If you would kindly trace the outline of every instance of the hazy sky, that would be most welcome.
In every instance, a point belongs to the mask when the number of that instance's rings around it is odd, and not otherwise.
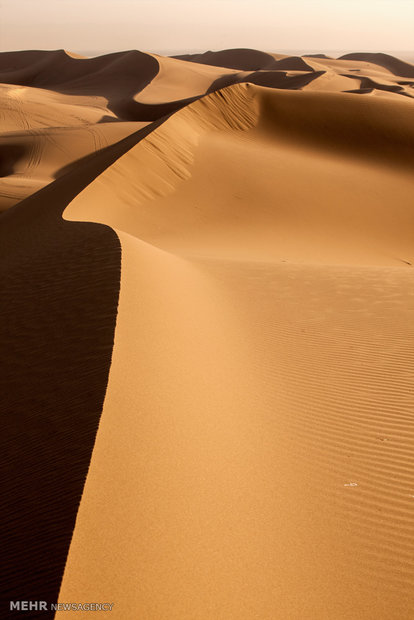
[[[414,0],[95,0],[0,0],[0,46],[1,50],[24,49],[46,49],[63,48],[79,51],[128,49],[132,48],[153,51],[204,49],[219,49],[233,47],[251,47],[275,51],[284,50],[322,51],[327,50],[363,50],[382,51],[414,49]]]

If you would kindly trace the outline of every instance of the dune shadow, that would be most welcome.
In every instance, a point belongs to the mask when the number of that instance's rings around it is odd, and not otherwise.
[[[355,79],[359,79],[360,83],[360,88],[346,91],[344,92],[351,92],[360,94],[373,92],[373,90],[381,90],[379,91],[389,92],[410,97],[410,95],[404,91],[403,85],[401,83],[391,84],[384,84],[375,80],[371,78],[359,75],[357,77],[353,74],[340,74],[344,77]]]
[[[10,143],[0,143],[0,177],[6,177],[14,173],[16,164],[20,162],[28,153],[29,149],[22,144]]]

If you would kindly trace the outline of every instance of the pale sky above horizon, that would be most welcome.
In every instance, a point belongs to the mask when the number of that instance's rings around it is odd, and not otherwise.
[[[288,50],[300,50],[312,52],[332,50],[379,51],[414,51],[414,0],[140,0],[0,0],[0,50],[65,48],[74,51],[111,51],[132,48],[151,51],[164,51],[221,49],[235,47],[251,47],[269,51]]]

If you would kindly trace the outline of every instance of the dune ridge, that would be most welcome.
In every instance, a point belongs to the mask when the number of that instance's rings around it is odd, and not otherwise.
[[[413,264],[413,65],[383,54],[349,54],[337,60],[319,54],[301,57],[243,49],[167,58],[134,50],[88,59],[61,50],[0,53],[0,198],[1,272],[4,314],[0,329],[6,346],[2,376],[3,460],[7,473],[2,512],[8,563],[6,596],[16,599],[113,602],[113,618],[183,619],[279,619],[410,620],[414,614],[413,511]],[[41,617],[79,617],[79,611],[49,611]]]
[[[111,359],[120,281],[120,246],[118,237],[110,227],[82,222],[71,225],[61,217],[70,199],[142,136],[144,129],[102,150],[98,155],[3,213],[1,217],[1,303],[3,320],[0,327],[2,340],[1,411],[3,416],[2,439],[2,532],[2,547],[8,560],[3,576],[2,617],[16,617],[9,607],[9,600],[44,600],[52,603],[57,601],[59,588],[102,407]],[[50,609],[43,617],[55,617]],[[95,312],[96,299],[100,302],[100,310]],[[36,611],[28,617],[39,617]]]
[[[77,219],[77,205],[81,202],[82,218],[90,217],[92,221],[100,217],[99,211],[102,207],[105,211],[115,212],[118,216],[127,209],[127,220],[130,206],[138,206],[148,199],[172,193],[179,182],[190,177],[195,152],[203,135],[210,132],[221,131],[246,131],[258,122],[258,112],[250,85],[242,84],[221,90],[199,99],[170,117],[104,172],[79,195],[76,204],[72,203],[65,213],[65,217]],[[124,180],[123,189],[119,187],[120,178]]]

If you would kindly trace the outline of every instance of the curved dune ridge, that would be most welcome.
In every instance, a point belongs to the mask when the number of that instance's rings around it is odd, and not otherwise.
[[[300,57],[243,49],[173,57],[131,51],[84,59],[63,50],[0,53],[0,243],[3,305],[2,463],[6,473],[2,504],[5,555],[8,561],[2,617],[13,617],[8,600],[45,600],[49,609],[41,617],[80,617],[79,611],[53,611],[50,603],[113,602],[111,617],[161,619],[335,619],[410,620],[414,614],[414,529],[413,266],[414,66],[384,54],[349,54],[337,60],[320,54]]]

